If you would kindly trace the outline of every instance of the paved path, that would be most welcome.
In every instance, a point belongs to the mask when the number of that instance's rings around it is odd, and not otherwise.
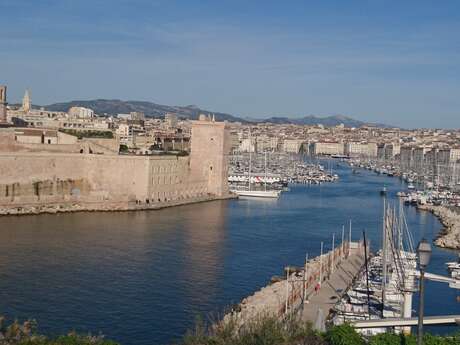
[[[355,252],[353,253],[338,266],[330,276],[329,279],[325,279],[322,284],[321,288],[317,293],[312,288],[307,294],[307,300],[309,301],[299,308],[299,316],[302,320],[312,322],[315,326],[318,317],[318,313],[322,314],[325,320],[329,314],[329,310],[336,304],[358,273],[364,264],[364,257],[359,255]]]

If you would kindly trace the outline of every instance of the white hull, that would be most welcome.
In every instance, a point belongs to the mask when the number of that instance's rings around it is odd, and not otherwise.
[[[252,190],[254,191],[246,190],[233,190],[232,192],[238,195],[239,196],[247,197],[268,198],[278,198],[281,192],[273,190],[269,191],[258,191]]]

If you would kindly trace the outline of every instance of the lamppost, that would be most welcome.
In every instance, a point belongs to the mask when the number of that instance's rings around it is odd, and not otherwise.
[[[431,256],[432,251],[430,243],[423,239],[422,239],[419,244],[417,248],[417,252],[420,272],[420,281],[419,302],[418,325],[417,341],[417,345],[423,345],[423,324],[424,302],[424,274],[425,269],[429,263]]]

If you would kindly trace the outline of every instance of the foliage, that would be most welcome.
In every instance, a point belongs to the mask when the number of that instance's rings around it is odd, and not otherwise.
[[[0,316],[0,345],[117,345],[117,343],[107,340],[105,340],[103,336],[79,335],[75,333],[71,333],[65,336],[60,336],[56,338],[49,338],[36,333],[36,322],[33,320],[28,320],[21,324],[17,320],[6,327],[4,318]]]
[[[348,324],[343,324],[343,325],[332,327],[326,334],[326,339],[330,345],[364,345],[364,341],[360,334],[359,335],[352,326]]]
[[[202,319],[198,319],[194,331],[189,331],[183,339],[180,345],[305,345],[416,345],[416,335],[405,336],[401,334],[385,333],[366,338],[361,335],[349,324],[331,327],[326,333],[320,334],[312,329],[310,324],[295,320],[283,321],[273,317],[259,317],[254,320],[243,324],[236,319],[227,319],[223,322],[214,323],[210,326],[206,326]],[[424,345],[460,345],[460,333],[449,336],[437,336],[425,333],[424,340]]]
[[[298,321],[290,321],[284,322],[272,317],[260,317],[251,322],[247,322],[239,328],[237,320],[228,320],[215,324],[212,326],[207,326],[200,320],[193,331],[187,333],[182,341],[182,345],[326,345],[325,341],[319,334],[312,330],[310,324],[302,323]]]
[[[379,334],[374,336],[370,338],[369,343],[369,345],[399,345],[401,344],[412,345],[412,338],[410,337],[405,337],[402,335],[400,335],[392,333],[382,333],[384,334]]]
[[[113,139],[113,132],[111,131],[86,130],[67,129],[59,129],[60,132],[64,133],[78,137],[78,139],[87,138],[94,138],[109,139]]]
[[[384,333],[371,337],[368,344],[371,345],[416,345],[417,341],[416,335],[409,335],[407,336],[390,333]],[[423,338],[423,345],[456,345],[460,344],[460,333],[448,336],[443,336],[433,335],[426,333]]]
[[[119,151],[120,152],[128,152],[129,150],[128,146],[124,144],[120,144]]]

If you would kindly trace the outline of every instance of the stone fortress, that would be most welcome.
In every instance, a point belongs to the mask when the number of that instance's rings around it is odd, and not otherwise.
[[[230,135],[226,122],[216,122],[205,116],[200,116],[200,120],[192,122],[192,135],[191,152],[189,156],[167,155],[154,156],[123,155],[118,153],[118,142],[114,139],[79,139],[61,132],[42,129],[19,128],[9,127],[0,129],[0,214],[24,214],[92,210],[108,211],[121,210],[153,209],[195,202],[226,198],[230,196],[227,183],[228,155],[230,148]],[[0,116],[2,110],[1,106],[6,103],[6,95],[0,99]]]

